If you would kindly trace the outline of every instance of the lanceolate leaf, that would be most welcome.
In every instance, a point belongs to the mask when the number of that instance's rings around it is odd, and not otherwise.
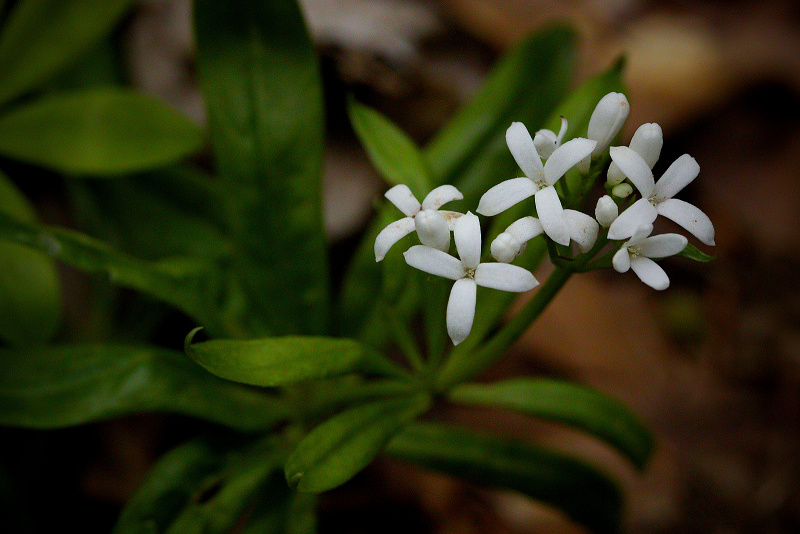
[[[199,329],[195,329],[186,337],[186,351],[189,356],[213,374],[232,381],[261,386],[277,386],[359,372],[378,372],[395,373],[395,368],[386,360],[357,341],[343,338],[290,336],[245,340],[214,340],[192,344],[192,338]]]
[[[253,443],[232,443],[225,445],[198,439],[184,444],[167,453],[155,466],[123,510],[114,529],[114,534],[138,534],[144,532],[184,534],[221,534],[230,532],[240,523],[260,489],[269,490],[270,495],[265,497],[279,510],[287,505],[290,493],[279,473],[282,454],[277,440],[269,438]],[[281,530],[266,530],[267,533],[286,532]]]
[[[198,56],[198,73],[207,103],[214,153],[220,177],[232,191],[230,211],[238,217],[233,221],[234,237],[242,252],[239,273],[250,314],[258,316],[264,325],[260,332],[249,332],[250,337],[291,334],[323,334],[328,330],[329,305],[326,245],[322,219],[321,172],[324,133],[321,84],[315,52],[295,0],[233,0],[222,2],[215,0],[198,0],[194,3]]]
[[[456,387],[449,394],[450,400],[460,403],[502,407],[536,417],[572,425],[597,437],[609,444],[628,457],[637,468],[643,469],[653,450],[653,437],[641,420],[620,402],[598,391],[564,381],[541,378],[536,379],[521,378],[490,384],[467,384]]]
[[[5,156],[70,174],[104,175],[137,171],[152,168],[176,161],[198,150],[203,142],[202,132],[198,126],[158,101],[137,92],[121,89],[97,89],[61,94],[52,94],[0,116],[0,154]]]
[[[387,452],[393,456],[453,475],[491,486],[515,490],[561,510],[573,520],[598,533],[618,532],[622,502],[619,489],[613,481],[597,469],[566,455],[507,438],[480,434],[429,423],[414,423],[399,433],[388,445]]]
[[[13,345],[22,345],[47,341],[55,332],[59,324],[61,313],[61,298],[59,281],[53,260],[45,254],[14,243],[0,242],[0,339]],[[35,212],[23,195],[4,175],[0,172],[0,213],[29,222],[35,222]]]
[[[378,112],[351,99],[348,103],[348,113],[354,129],[374,165],[386,180],[392,185],[403,184],[409,187],[420,202],[432,190],[431,170],[424,157],[413,141],[398,127]]]
[[[40,83],[67,66],[110,32],[133,2],[129,0],[25,0],[17,2],[0,35],[0,104],[36,87]]]
[[[186,414],[242,430],[266,429],[287,416],[286,405],[262,392],[220,379],[209,374],[178,352],[155,348],[113,345],[72,345],[18,350],[0,349],[0,424],[33,428],[62,428],[131,413],[162,411]]]
[[[715,256],[707,254],[701,251],[695,246],[689,243],[678,255],[700,262],[709,262],[714,260]]]
[[[393,435],[428,408],[431,401],[429,396],[421,394],[416,396],[407,396],[376,401],[351,408],[327,420],[306,435],[290,456],[285,466],[286,480],[300,491],[315,492],[327,491],[344,483],[366,466],[383,448]]]

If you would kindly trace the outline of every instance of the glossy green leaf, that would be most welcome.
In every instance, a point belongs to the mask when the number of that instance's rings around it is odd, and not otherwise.
[[[137,171],[157,167],[186,157],[199,149],[203,141],[203,134],[199,127],[164,104],[142,94],[129,90],[109,88],[48,95],[0,116],[0,154],[5,156],[70,174],[104,175]]]
[[[242,520],[260,490],[270,490],[269,500],[275,507],[285,506],[289,500],[289,490],[278,475],[282,456],[275,438],[267,438],[251,444],[222,444],[200,439],[188,442],[168,452],[154,467],[123,510],[114,529],[113,534],[165,533],[176,534],[223,534],[231,532]],[[283,532],[277,530],[263,532]]]
[[[290,456],[285,465],[285,475],[288,482],[299,490],[309,492],[322,492],[343,484],[365,467],[379,454],[391,437],[415,418],[428,409],[431,399],[427,394],[418,396],[393,398],[371,402],[348,409],[322,423],[305,436]]]
[[[543,378],[519,378],[491,384],[465,384],[450,390],[449,399],[458,403],[501,407],[528,415],[574,426],[604,441],[626,456],[637,468],[643,469],[653,450],[654,442],[652,435],[643,422],[622,403],[611,397],[593,389],[563,381]]]
[[[32,89],[66,67],[104,37],[109,34],[133,2],[129,0],[24,0],[17,2],[0,34],[0,72],[4,73],[0,79],[0,104]]]
[[[613,533],[619,530],[622,500],[618,487],[607,475],[575,458],[509,438],[473,433],[436,424],[416,423],[401,431],[388,445],[387,452],[393,456],[453,475],[491,486],[514,490],[559,509],[576,522],[598,533]]]
[[[294,0],[234,0],[228,1],[198,0],[194,3],[199,77],[206,98],[214,154],[220,178],[233,193],[230,197],[234,236],[243,256],[237,265],[249,314],[258,317],[263,327],[248,336],[327,333],[329,326],[329,304],[326,244],[322,216],[321,174],[323,153],[324,120],[321,83],[315,50],[306,30],[299,7]]]
[[[0,423],[7,425],[35,428],[62,428],[131,413],[163,411],[189,415],[242,430],[265,429],[286,417],[287,408],[284,404],[260,391],[223,380],[209,374],[179,352],[156,348],[115,345],[66,345],[13,350],[0,348]]]
[[[190,258],[176,258],[155,262],[148,262],[117,252],[98,240],[68,229],[23,223],[0,213],[0,239],[23,245],[46,253],[55,258],[80,269],[94,273],[107,273],[113,283],[138,290],[171,304],[190,315],[216,332],[224,332],[228,330],[227,326],[222,324],[213,307],[222,292],[209,264]]]
[[[351,123],[373,164],[385,179],[392,185],[403,184],[409,187],[420,202],[432,190],[431,170],[421,151],[408,136],[387,118],[375,110],[350,99],[348,103],[348,111]]]
[[[281,386],[311,380],[333,377],[355,372],[394,372],[394,367],[380,356],[357,341],[343,338],[304,336],[291,336],[243,340],[231,340],[223,339],[192,343],[192,339],[199,328],[192,331],[186,338],[186,353],[199,364],[212,373],[226,379],[259,386]]]
[[[13,345],[23,345],[47,341],[54,335],[59,325],[61,316],[61,297],[60,284],[53,260],[45,254],[14,243],[0,242],[0,339]],[[36,216],[33,208],[7,177],[0,172],[0,213],[32,223]]]
[[[714,260],[716,256],[707,254],[701,251],[695,246],[690,243],[677,255],[684,257],[700,262],[706,263]]]

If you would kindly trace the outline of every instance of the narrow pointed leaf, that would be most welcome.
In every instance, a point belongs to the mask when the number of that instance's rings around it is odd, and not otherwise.
[[[113,531],[114,534],[137,534],[143,532],[168,532],[176,534],[222,534],[230,532],[240,523],[261,488],[269,492],[273,506],[287,505],[290,493],[282,480],[277,476],[282,456],[277,441],[268,438],[252,444],[221,444],[198,439],[176,447],[159,460],[123,510]]]
[[[53,260],[48,255],[14,243],[0,242],[0,338],[11,345],[22,345],[45,342],[53,336],[60,323],[61,311],[61,299],[60,284]],[[34,210],[22,194],[4,174],[0,173],[0,213],[28,222],[34,222],[36,217]]]
[[[409,187],[416,197],[421,201],[432,189],[431,171],[425,157],[409,137],[386,117],[374,110],[351,99],[348,103],[348,111],[351,123],[373,164],[385,179],[392,185],[403,184]]]
[[[286,480],[300,491],[313,492],[325,491],[343,484],[371,462],[381,451],[393,435],[428,408],[431,401],[427,394],[376,401],[351,408],[329,419],[310,432],[299,444],[290,456],[285,466]]]
[[[0,81],[0,104],[32,89],[66,67],[109,33],[132,4],[133,0],[25,0],[16,3],[0,35],[0,72],[4,73]]]
[[[328,331],[329,304],[326,244],[322,215],[321,176],[324,132],[321,81],[315,52],[296,0],[234,0],[222,2],[215,0],[197,0],[194,4],[199,79],[206,99],[213,151],[220,180],[233,191],[230,200],[234,237],[242,256],[238,266],[248,314],[257,317],[262,327],[246,333],[251,337],[283,334],[322,334]]]
[[[449,397],[453,402],[499,407],[516,411],[524,414],[573,426],[586,432],[604,441],[626,456],[637,468],[643,469],[652,452],[654,443],[651,433],[638,417],[616,399],[592,389],[560,380],[519,378],[491,384],[467,384],[458,386],[451,391]]]
[[[162,103],[137,92],[121,89],[97,89],[47,96],[0,116],[0,154],[5,156],[70,174],[104,175],[137,171],[157,167],[180,159],[197,151],[202,146],[203,134],[199,127]]]
[[[399,433],[388,445],[387,452],[394,457],[416,463],[432,469],[494,487],[514,490],[559,509],[576,522],[598,533],[618,533],[622,501],[620,491],[613,481],[597,469],[567,455],[503,437],[479,434],[430,423],[415,423]]]
[[[716,256],[707,254],[701,251],[695,246],[689,243],[678,255],[700,262],[706,263],[714,260]]]
[[[195,329],[186,337],[186,354],[213,374],[229,380],[259,386],[273,386],[286,385],[304,381],[333,377],[356,372],[392,372],[393,368],[384,359],[357,341],[343,338],[290,336],[245,340],[212,340],[192,344],[192,338],[199,329]]]
[[[162,411],[189,415],[242,430],[265,429],[286,417],[287,409],[283,403],[260,392],[210,375],[179,352],[156,348],[115,345],[72,345],[14,350],[0,349],[0,424],[33,428],[61,428],[133,413]]]

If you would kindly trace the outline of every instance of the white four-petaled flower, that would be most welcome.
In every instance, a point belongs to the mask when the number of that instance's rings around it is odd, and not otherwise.
[[[622,273],[632,269],[642,282],[657,290],[666,289],[669,285],[669,280],[665,272],[650,258],[662,258],[677,254],[684,250],[688,242],[687,238],[678,234],[664,234],[648,237],[653,229],[652,224],[646,223],[641,225],[635,230],[631,239],[625,242],[612,258],[612,264],[615,270]]]
[[[381,261],[389,250],[396,242],[416,229],[421,243],[428,246],[444,251],[449,249],[451,231],[455,221],[462,214],[455,212],[438,210],[442,205],[450,201],[463,199],[463,195],[452,185],[443,185],[432,190],[425,198],[421,204],[406,185],[401,184],[393,187],[385,193],[385,197],[393,203],[406,217],[392,223],[382,230],[376,238],[374,249],[376,261]]]
[[[518,266],[502,263],[480,263],[481,247],[481,232],[478,217],[469,212],[455,221],[453,235],[459,258],[437,249],[422,245],[413,246],[403,254],[408,265],[428,273],[450,279],[455,281],[450,294],[446,314],[447,331],[453,343],[458,346],[469,334],[474,320],[477,285],[512,292],[523,292],[534,288],[539,283],[530,272]]]
[[[526,176],[504,181],[488,190],[480,199],[477,213],[488,216],[495,215],[529,197],[534,196],[538,217],[545,233],[554,241],[563,245],[569,245],[572,224],[565,220],[564,211],[557,192],[553,186],[570,168],[590,154],[596,145],[596,141],[580,138],[573,139],[557,147],[543,165],[533,140],[523,123],[515,122],[508,129],[506,133],[507,144],[515,160]]]
[[[714,245],[714,228],[709,218],[698,208],[684,201],[672,197],[694,180],[699,173],[699,166],[694,158],[686,154],[677,159],[656,182],[648,164],[637,152],[628,147],[611,147],[610,152],[612,160],[643,196],[619,215],[609,228],[608,238],[617,240],[631,237],[640,225],[653,222],[659,214],[671,219],[695,236],[706,245]]]

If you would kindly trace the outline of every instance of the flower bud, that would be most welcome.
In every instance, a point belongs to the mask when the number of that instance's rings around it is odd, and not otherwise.
[[[623,93],[609,93],[600,100],[592,114],[589,122],[587,135],[589,139],[597,141],[597,145],[592,153],[592,157],[596,157],[606,150],[612,141],[619,132],[627,117],[630,109],[627,99]]]
[[[446,252],[449,250],[450,242],[450,232],[449,227],[444,217],[437,210],[431,209],[420,211],[414,218],[416,231],[421,243],[424,245]]]
[[[492,255],[498,262],[509,263],[515,259],[521,252],[521,246],[519,241],[507,232],[503,232],[491,243],[490,249]]]
[[[650,168],[652,169],[659,157],[663,144],[663,135],[661,127],[655,123],[647,123],[642,125],[637,129],[632,138],[629,147],[641,156]],[[612,162],[609,168],[607,176],[608,182],[613,185],[621,183],[626,177],[619,169],[616,163]]]
[[[556,148],[557,149],[561,144],[568,127],[567,119],[562,116],[561,119],[561,126],[558,134],[550,130],[544,129],[537,131],[534,137],[534,144],[540,157],[547,160]]]
[[[617,205],[610,196],[605,195],[599,199],[596,206],[595,215],[596,219],[601,226],[606,227],[610,226],[612,222],[616,219],[619,213]]]
[[[633,191],[633,189],[631,185],[627,183],[622,183],[613,187],[611,191],[612,196],[621,199],[628,197]]]

